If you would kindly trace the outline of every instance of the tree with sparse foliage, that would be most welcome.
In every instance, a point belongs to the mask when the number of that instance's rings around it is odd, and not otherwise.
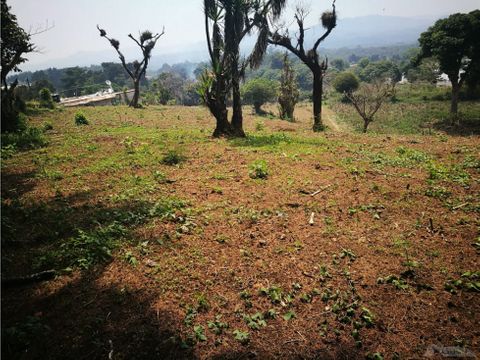
[[[322,131],[324,127],[321,116],[323,91],[323,80],[328,67],[328,58],[321,59],[318,52],[319,45],[328,37],[337,24],[337,17],[335,9],[335,0],[332,2],[332,11],[326,11],[322,14],[321,19],[322,25],[325,30],[324,34],[316,40],[311,49],[307,50],[304,43],[306,29],[304,23],[309,11],[299,5],[296,10],[295,17],[298,27],[298,37],[296,37],[296,45],[292,44],[292,37],[289,33],[288,29],[283,27],[270,34],[269,42],[274,45],[281,46],[287,49],[297,56],[310,70],[313,74],[313,112],[314,118],[313,131]]]
[[[364,121],[363,132],[366,133],[369,125],[374,119],[375,114],[376,114],[386,100],[394,96],[395,88],[392,83],[383,80],[379,80],[372,83],[364,83],[357,91],[349,93],[345,93],[346,97],[350,100],[357,112]]]
[[[294,121],[294,112],[295,106],[299,99],[299,92],[298,87],[296,83],[295,73],[293,68],[286,52],[283,59],[283,68],[280,83],[280,87],[278,97],[279,106],[280,110],[280,118],[285,120]]]
[[[19,26],[15,15],[10,12],[10,7],[7,5],[6,0],[1,0],[1,84],[2,88],[1,95],[1,132],[17,130],[19,123],[18,119],[19,111],[17,104],[18,100],[15,96],[14,89],[19,84],[17,80],[10,84],[7,83],[7,77],[10,72],[20,72],[19,65],[26,61],[25,54],[35,51],[35,47],[30,40],[31,36],[23,29]]]
[[[421,51],[415,62],[418,65],[423,58],[433,58],[437,60],[441,71],[447,74],[452,86],[451,106],[450,111],[452,115],[452,122],[457,117],[459,96],[462,85],[470,75],[472,71],[480,62],[480,10],[476,10],[467,14],[459,13],[454,14],[446,18],[439,20],[425,32],[421,34],[419,40]]]
[[[269,21],[278,18],[287,0],[204,0],[205,29],[211,68],[202,74],[199,92],[204,102],[216,119],[217,123],[213,136],[245,136],[243,129],[243,119],[241,103],[240,82],[248,66],[257,67],[261,61],[268,45],[267,41],[270,30]],[[256,42],[251,54],[243,60],[240,55],[240,44],[245,37],[252,34],[256,29],[258,33]],[[229,122],[226,103],[227,95],[231,90],[232,96],[233,113],[231,122]]]
[[[264,112],[260,107],[267,102],[275,100],[277,92],[277,82],[263,78],[257,78],[249,81],[241,88],[244,101],[248,104],[252,104],[254,108],[256,114],[263,114]]]
[[[154,34],[147,30],[141,33],[138,39],[131,34],[128,35],[138,46],[141,50],[143,58],[141,61],[134,61],[131,68],[128,66],[124,56],[120,50],[120,42],[113,38],[108,38],[106,31],[102,29],[97,25],[97,30],[98,28],[101,37],[105,37],[116,51],[125,70],[132,79],[134,87],[134,95],[129,105],[130,106],[135,108],[139,107],[140,87],[140,81],[145,75],[152,51],[160,37],[164,34],[164,30],[160,33]]]

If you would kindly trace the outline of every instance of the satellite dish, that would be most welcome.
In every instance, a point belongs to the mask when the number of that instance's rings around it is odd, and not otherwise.
[[[106,80],[105,82],[108,86],[112,86],[110,85],[112,84],[110,80]]]

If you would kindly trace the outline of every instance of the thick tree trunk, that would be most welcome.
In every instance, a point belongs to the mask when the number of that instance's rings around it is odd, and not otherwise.
[[[366,133],[370,122],[371,122],[371,120],[365,119],[364,120],[363,133]]]
[[[223,106],[217,102],[214,106],[216,106],[214,110],[211,109],[212,113],[216,119],[216,127],[213,134],[213,137],[230,137],[234,135],[234,130],[232,126],[228,120],[228,112],[225,106]]]
[[[454,82],[454,80],[451,81],[452,85],[452,89],[451,106],[450,110],[452,123],[453,124],[457,117],[458,113],[458,103],[459,99],[460,87],[456,78]]]
[[[246,137],[243,129],[243,119],[241,98],[240,89],[240,85],[237,72],[234,72],[232,79],[232,94],[233,106],[232,125],[234,132],[233,136],[242,137]]]
[[[315,132],[324,131],[324,126],[322,122],[322,107],[323,85],[323,75],[321,71],[322,70],[318,70],[313,72],[314,77],[313,82],[313,110],[314,118],[313,131]]]
[[[139,107],[138,103],[139,101],[140,91],[139,87],[140,85],[140,81],[138,80],[134,80],[134,95],[129,105],[131,107],[137,108]]]
[[[214,92],[215,95],[209,97],[207,104],[211,113],[215,117],[216,121],[216,127],[213,134],[212,133],[213,137],[223,137],[221,136],[229,137],[233,136],[234,131],[232,126],[228,120],[228,113],[226,101],[226,96],[225,79],[220,76],[216,80]]]
[[[7,132],[14,131],[18,130],[18,124],[19,126],[18,118],[19,112],[14,103],[15,99],[14,91],[19,81],[15,80],[9,87],[5,79],[2,79],[2,83],[4,88],[1,92],[1,132]]]

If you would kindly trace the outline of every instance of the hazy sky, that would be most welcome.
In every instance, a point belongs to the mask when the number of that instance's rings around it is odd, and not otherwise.
[[[131,40],[126,37],[131,31],[134,35],[138,30],[148,29],[154,32],[160,31],[165,25],[165,35],[159,40],[156,51],[174,51],[181,43],[181,47],[204,40],[202,6],[203,0],[7,0],[13,12],[17,15],[20,25],[27,30],[47,22],[56,24],[54,28],[33,38],[34,43],[42,50],[42,54],[30,55],[30,64],[64,57],[78,52],[104,50],[109,46],[104,39],[99,37],[95,24],[100,24],[111,36],[120,40],[122,46],[132,47]],[[435,17],[457,12],[467,12],[480,7],[480,0],[337,0],[336,5],[340,17],[354,17],[374,14],[404,16]],[[315,24],[321,11],[329,8],[331,3],[325,0],[305,1],[311,8],[310,22]],[[289,9],[293,8],[296,1],[289,1]]]

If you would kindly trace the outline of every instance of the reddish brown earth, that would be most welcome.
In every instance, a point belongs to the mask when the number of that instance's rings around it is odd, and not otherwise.
[[[8,218],[14,231],[3,236],[2,271],[7,278],[45,269],[39,257],[65,243],[81,229],[87,231],[109,219],[111,212],[134,213],[139,207],[171,196],[188,202],[187,209],[177,210],[175,221],[157,218],[128,225],[128,233],[109,261],[101,261],[84,271],[75,266],[52,281],[2,290],[2,353],[6,359],[168,359],[189,358],[244,359],[354,359],[381,354],[385,359],[421,359],[431,345],[453,346],[480,354],[480,292],[459,285],[454,293],[445,290],[445,284],[467,272],[480,271],[478,242],[480,221],[479,137],[364,135],[339,132],[312,134],[306,108],[296,124],[247,116],[246,129],[252,135],[248,141],[220,140],[209,138],[214,122],[203,108],[162,107],[139,110],[103,108],[85,110],[93,125],[79,129],[72,124],[73,110],[33,117],[32,122],[40,126],[48,118],[54,123],[48,148],[21,152],[2,162],[2,208],[14,204],[19,214]],[[279,314],[257,330],[248,327],[243,316],[274,309]],[[163,165],[160,160],[166,149],[179,149],[188,158],[178,166]],[[268,179],[250,179],[249,165],[258,158],[267,161]],[[449,175],[433,180],[426,160],[411,160],[420,153],[428,157],[438,169],[449,169]],[[282,289],[282,303],[274,303],[260,292],[275,286]],[[218,316],[229,326],[217,335],[207,325]],[[197,325],[203,326],[207,341],[190,341]],[[249,343],[243,344],[234,338],[233,330],[249,331]],[[398,276],[405,288],[377,281],[390,275]],[[161,170],[172,183],[154,183],[152,173]],[[427,196],[428,188],[442,188],[449,195]],[[129,155],[124,144],[128,135],[136,152]],[[366,307],[373,317],[371,326],[361,317]],[[198,310],[190,324],[185,320],[190,307]],[[321,300],[328,290],[339,297]],[[134,266],[125,254],[129,251],[138,263]],[[382,163],[375,155],[384,154],[390,162]],[[400,157],[403,148],[417,155]],[[282,318],[288,311],[295,316],[289,320]],[[358,336],[351,333],[359,323]],[[308,224],[313,211],[314,224]],[[51,173],[61,172],[61,179]]]

